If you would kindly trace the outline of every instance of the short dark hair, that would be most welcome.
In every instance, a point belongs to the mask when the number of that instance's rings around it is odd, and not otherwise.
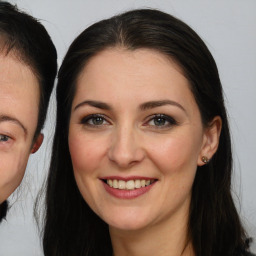
[[[43,127],[45,120],[50,96],[52,91],[57,70],[57,53],[54,45],[48,33],[42,24],[37,20],[31,16],[21,11],[15,6],[7,2],[0,1],[0,54],[12,54],[30,67],[38,78],[40,89],[40,98],[37,128],[35,134],[35,139]]]
[[[31,16],[21,11],[15,6],[7,2],[0,1],[0,55],[6,55],[11,54],[19,60],[29,66],[36,76],[39,82],[40,99],[39,106],[37,127],[34,136],[34,140],[36,139],[43,127],[46,117],[47,110],[51,93],[53,88],[57,70],[57,55],[55,47],[49,35],[43,25],[37,20]],[[0,220],[5,217],[8,207],[7,200],[0,205]]]
[[[77,78],[88,61],[99,52],[110,47],[121,47],[131,50],[145,48],[160,52],[175,61],[182,69],[184,74],[190,83],[190,87],[200,111],[203,125],[207,126],[215,116],[220,116],[222,120],[222,129],[218,149],[216,153],[208,164],[198,168],[193,186],[188,228],[190,238],[197,256],[214,255],[244,255],[249,245],[248,241],[241,223],[231,195],[232,154],[229,128],[221,84],[215,61],[205,44],[197,34],[187,25],[173,16],[156,10],[141,9],[127,12],[96,23],[85,30],[73,41],[65,57],[59,72],[57,88],[57,119],[46,198],[47,208],[43,243],[45,255],[112,255],[112,249],[107,226],[90,208],[80,194],[74,178],[71,159],[68,146],[68,135],[69,123],[72,101],[75,95]]]

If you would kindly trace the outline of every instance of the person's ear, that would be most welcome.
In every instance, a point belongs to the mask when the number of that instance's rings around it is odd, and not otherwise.
[[[31,150],[31,154],[32,153],[38,152],[37,151],[40,147],[43,141],[44,137],[44,136],[41,132],[36,139]]]
[[[222,125],[222,121],[220,116],[217,116],[213,118],[213,119],[205,129],[204,133],[202,146],[201,151],[198,157],[198,161],[197,162],[198,166],[201,166],[208,163],[218,149],[219,141]]]

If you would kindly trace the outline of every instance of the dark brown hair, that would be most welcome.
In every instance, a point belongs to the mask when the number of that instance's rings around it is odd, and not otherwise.
[[[143,9],[130,11],[95,24],[83,31],[72,43],[65,57],[59,72],[59,78],[57,88],[57,119],[47,191],[46,204],[46,217],[43,243],[45,256],[98,255],[112,255],[112,249],[107,225],[92,211],[79,193],[74,177],[68,145],[68,131],[71,106],[76,89],[76,81],[82,69],[91,58],[101,51],[109,47],[121,46],[132,51],[141,48],[153,49],[176,61],[183,71],[190,84],[191,90],[199,107],[203,124],[207,125],[216,116],[220,116],[222,120],[222,129],[218,149],[216,153],[208,164],[198,168],[193,187],[188,230],[190,238],[197,256],[208,256],[223,255],[227,256],[244,255],[248,248],[248,241],[241,223],[231,195],[232,152],[228,122],[224,103],[221,83],[215,62],[207,47],[197,34],[187,25],[173,16],[156,10]]]

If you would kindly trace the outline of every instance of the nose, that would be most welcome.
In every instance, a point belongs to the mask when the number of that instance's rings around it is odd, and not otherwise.
[[[117,130],[113,135],[110,148],[109,147],[108,153],[108,157],[110,161],[116,164],[119,168],[124,169],[128,168],[140,162],[144,159],[145,155],[145,152],[142,146],[142,141],[140,137],[132,127],[131,128],[125,127],[124,127],[117,129]]]

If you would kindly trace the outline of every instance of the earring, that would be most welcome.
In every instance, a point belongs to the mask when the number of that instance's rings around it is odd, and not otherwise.
[[[208,157],[204,156],[203,155],[201,159],[203,163],[207,164],[209,161]]]

